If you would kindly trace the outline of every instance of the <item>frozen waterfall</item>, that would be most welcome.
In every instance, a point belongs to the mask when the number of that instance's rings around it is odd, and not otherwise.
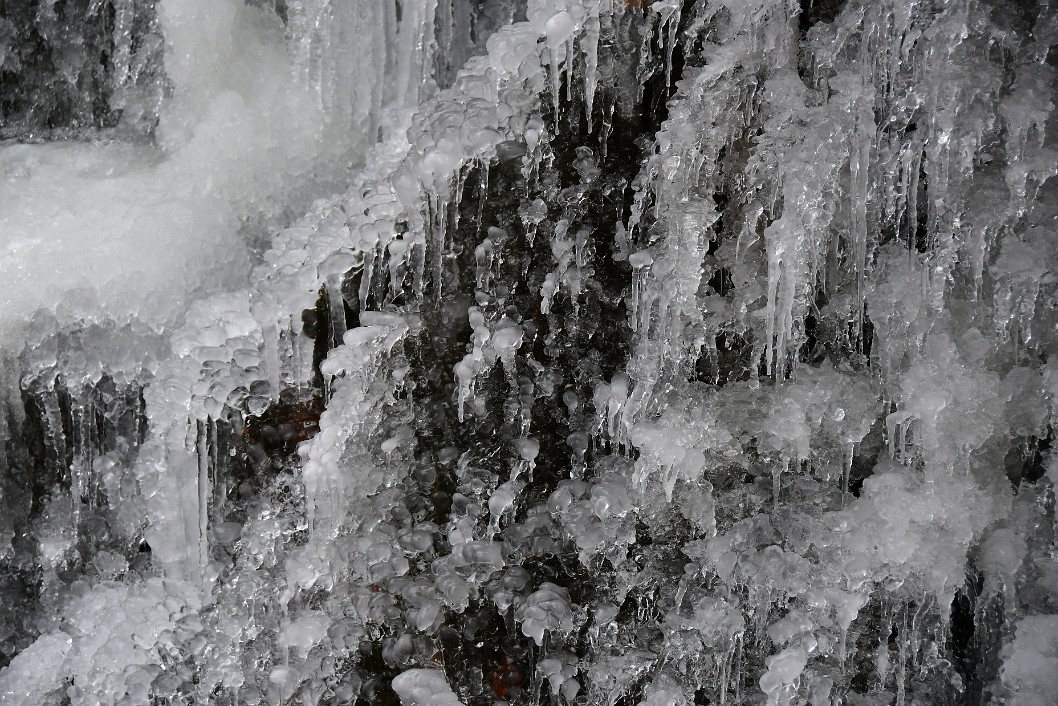
[[[1052,448],[1058,416],[1058,5],[1040,0],[11,0],[0,5],[0,678],[0,705],[699,706],[1058,705],[1058,451]]]

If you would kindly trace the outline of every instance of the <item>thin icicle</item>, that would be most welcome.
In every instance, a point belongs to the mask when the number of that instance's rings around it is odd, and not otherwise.
[[[585,30],[580,41],[580,46],[584,56],[584,94],[586,121],[588,133],[592,133],[593,125],[593,106],[598,83],[598,57],[601,25],[599,15],[599,4],[593,4],[588,11],[588,16],[585,23]]]
[[[197,482],[197,548],[198,552],[197,561],[197,576],[199,581],[204,581],[205,571],[209,561],[209,509],[212,486],[210,477],[208,424],[204,421],[196,421],[197,435],[196,451],[198,467]]]

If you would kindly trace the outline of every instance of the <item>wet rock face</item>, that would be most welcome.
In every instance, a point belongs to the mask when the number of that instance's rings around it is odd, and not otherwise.
[[[985,703],[1048,698],[1058,602],[1051,442],[1055,391],[1054,223],[1053,58],[1058,15],[1045,4],[546,0],[435,3],[419,0],[376,6],[379,22],[404,23],[388,42],[421,41],[419,52],[385,59],[397,96],[428,72],[421,106],[401,114],[349,188],[276,236],[246,290],[196,300],[167,348],[121,367],[80,355],[91,336],[61,332],[22,357],[16,409],[9,404],[1,534],[5,626],[0,692],[33,703],[89,704],[105,693],[124,703],[548,704]],[[284,3],[283,21],[315,17],[322,36],[341,37],[345,27],[323,4]],[[348,65],[307,43],[298,46],[315,68]]]
[[[163,41],[156,20],[154,2],[94,2],[87,0],[39,3],[34,0],[13,0],[6,2],[0,17],[0,126],[0,139],[39,141],[81,136],[88,131],[111,131],[118,128],[125,134],[145,136],[154,128],[164,85],[162,62]]]

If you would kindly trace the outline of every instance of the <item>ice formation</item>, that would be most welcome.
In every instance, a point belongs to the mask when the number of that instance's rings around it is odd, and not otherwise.
[[[1050,0],[135,0],[74,3],[16,1],[0,27],[0,201],[0,338],[3,444],[0,457],[0,704],[605,704],[612,706],[686,704],[1058,704],[1058,559],[1053,432],[1058,406],[1056,61],[1058,10]]]

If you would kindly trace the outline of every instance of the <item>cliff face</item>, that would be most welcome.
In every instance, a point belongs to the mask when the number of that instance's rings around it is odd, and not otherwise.
[[[209,13],[196,3],[164,0],[129,11],[157,14],[170,45],[164,64],[172,96],[141,135],[164,154],[153,180],[215,175],[224,207],[191,189],[181,204],[240,247],[245,267],[216,267],[201,256],[180,260],[198,283],[173,303],[145,282],[143,305],[70,288],[9,338],[0,541],[4,541],[1,694],[15,703],[678,704],[1043,704],[1053,697],[1058,604],[1052,428],[1055,405],[1055,151],[1052,126],[1058,11],[1046,2],[733,2],[572,0],[234,3],[208,54],[235,65],[263,55],[290,69],[291,83],[254,83],[233,68],[201,88],[215,65],[183,48]],[[29,105],[42,82],[30,71],[13,75]],[[245,147],[215,161],[199,161],[230,139]],[[262,48],[242,59],[226,31]],[[18,107],[14,136],[38,114]],[[265,136],[238,142],[253,125]]]

